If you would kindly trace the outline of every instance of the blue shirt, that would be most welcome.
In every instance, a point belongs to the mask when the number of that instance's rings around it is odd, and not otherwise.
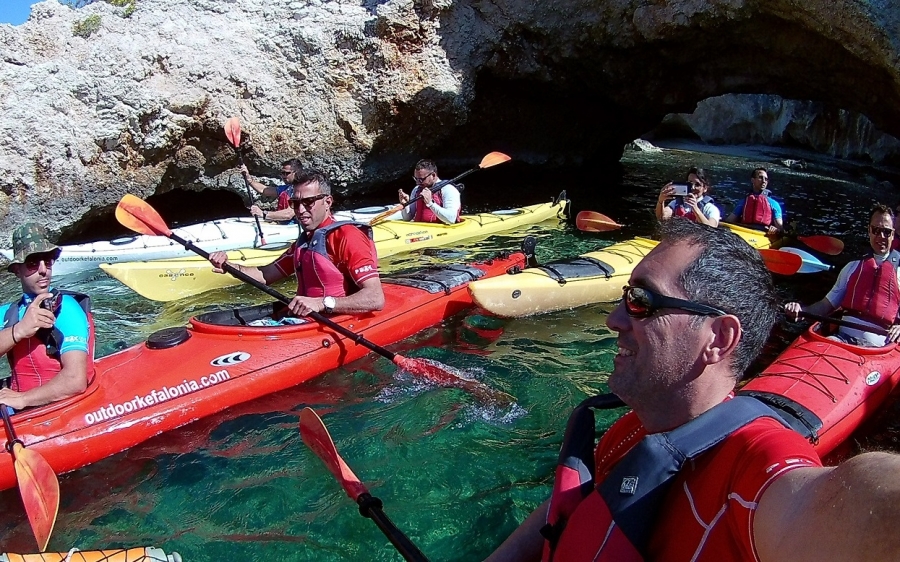
[[[63,295],[54,326],[63,334],[63,340],[59,351],[61,355],[70,351],[79,351],[88,352],[89,327],[86,314],[74,297],[67,295]],[[18,320],[21,320],[28,305],[34,300],[34,295],[24,294],[24,304],[19,304]],[[11,304],[9,303],[0,306],[0,318],[4,318]],[[1,328],[6,328],[6,320]]]

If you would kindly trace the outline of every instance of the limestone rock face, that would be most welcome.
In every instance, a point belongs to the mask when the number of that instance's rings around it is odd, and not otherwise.
[[[680,131],[689,135],[695,135],[705,142],[712,144],[752,144],[797,146],[808,147],[834,157],[869,160],[875,163],[900,165],[900,140],[881,131],[864,115],[840,109],[831,109],[818,102],[787,100],[775,95],[730,94],[702,100],[693,113],[666,115],[659,129]]]
[[[853,0],[671,0],[662,4],[635,0],[564,0],[544,2],[509,0],[139,0],[133,15],[100,1],[78,11],[48,0],[33,6],[30,20],[19,26],[0,25],[0,241],[24,218],[41,221],[56,232],[76,229],[80,220],[106,215],[124,192],[145,196],[177,189],[223,188],[243,193],[234,153],[221,128],[227,117],[238,116],[244,129],[244,155],[254,173],[273,175],[282,160],[298,156],[332,176],[341,190],[354,190],[408,173],[417,158],[426,157],[470,166],[491,150],[503,150],[518,160],[549,166],[618,158],[625,144],[658,124],[665,114],[692,111],[699,100],[727,93],[777,94],[787,99],[809,99],[866,115],[883,132],[900,136],[900,0],[861,2]],[[86,37],[74,34],[75,25],[96,14],[101,19],[97,31]]]

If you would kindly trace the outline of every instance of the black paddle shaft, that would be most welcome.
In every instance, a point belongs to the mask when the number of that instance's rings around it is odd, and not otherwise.
[[[454,183],[480,169],[481,168],[475,168],[467,171],[454,178],[447,180],[441,180],[428,189],[433,192],[438,192],[445,186],[449,184]],[[404,207],[408,206],[422,199],[421,194],[415,198],[411,199],[404,204]],[[456,187],[460,191],[464,190],[464,186],[461,185]]]
[[[383,505],[380,499],[372,496],[368,493],[363,493],[357,499],[361,515],[373,520],[382,532],[402,556],[406,560],[410,562],[429,562],[425,556],[410,540],[403,532],[398,529],[382,510]]]
[[[880,327],[866,326],[853,322],[818,315],[806,312],[801,312],[799,316],[806,318],[819,321],[825,323],[833,324],[885,336],[889,335],[888,331]]]
[[[242,173],[242,177],[244,181],[248,196],[248,204],[252,206],[253,204],[253,198],[250,184],[246,177]],[[263,234],[258,216],[254,215],[254,217],[260,239],[260,243],[264,244]],[[238,156],[241,165],[245,166],[241,151],[239,147],[235,146],[235,150]]]
[[[395,354],[354,332],[338,324],[317,312],[311,312],[307,315],[320,323],[334,330],[355,342],[392,361],[396,358]],[[255,287],[285,304],[290,304],[292,299],[251,277],[232,265],[226,262],[223,267],[225,271],[238,279]],[[187,249],[196,253],[205,259],[209,259],[210,254],[206,251],[172,232],[170,238],[181,244]]]

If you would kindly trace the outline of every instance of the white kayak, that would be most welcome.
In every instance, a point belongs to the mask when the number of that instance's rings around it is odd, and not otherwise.
[[[62,252],[53,269],[54,277],[88,274],[98,271],[99,264],[193,257],[193,253],[167,237],[143,235],[130,235],[106,241],[61,246]],[[265,244],[260,241],[254,217],[237,217],[194,224],[172,229],[179,236],[196,244],[209,252],[245,249],[279,249],[293,242],[299,235],[298,225],[294,222],[284,224],[260,220]],[[374,217],[392,208],[386,205],[335,212],[337,220],[353,220],[367,223]],[[0,250],[0,254],[8,261],[13,257],[11,249]]]

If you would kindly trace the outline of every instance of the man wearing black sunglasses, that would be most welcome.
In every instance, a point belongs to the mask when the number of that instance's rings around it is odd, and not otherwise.
[[[0,353],[7,355],[11,368],[11,388],[0,389],[0,402],[15,410],[51,403],[83,392],[87,385],[88,373],[93,371],[93,334],[87,314],[78,298],[87,296],[68,293],[57,296],[51,287],[52,268],[60,253],[60,249],[49,241],[46,231],[40,224],[26,223],[13,232],[13,248],[14,256],[7,269],[20,279],[23,295],[17,302],[0,306],[0,316],[4,322],[0,337]]]
[[[377,268],[377,256],[369,225],[352,222],[336,222],[331,214],[332,197],[330,184],[322,172],[311,168],[298,172],[293,181],[293,192],[289,203],[301,228],[301,234],[297,241],[274,262],[262,267],[248,267],[235,263],[231,264],[258,281],[270,285],[296,273],[298,281],[297,293],[287,308],[297,316],[305,316],[312,312],[355,314],[379,310],[384,307],[384,296]],[[227,260],[227,252],[214,252],[209,258],[216,273],[224,273],[222,267]]]
[[[293,221],[294,217],[293,211],[288,202],[293,189],[292,183],[297,173],[302,170],[303,166],[299,159],[293,158],[283,162],[280,173],[283,184],[276,186],[268,186],[252,178],[245,164],[240,169],[242,174],[249,185],[261,195],[266,197],[277,198],[275,211],[264,211],[257,205],[253,204],[250,208],[251,215],[260,217],[267,221],[282,222]]]
[[[459,221],[461,210],[461,199],[459,190],[452,184],[446,184],[436,190],[434,186],[441,181],[437,174],[437,166],[433,161],[425,159],[419,161],[416,165],[413,176],[416,186],[408,196],[402,189],[398,190],[399,202],[404,206],[421,195],[421,200],[412,202],[402,210],[402,216],[404,220],[423,222],[453,224]]]
[[[797,302],[786,303],[785,310],[795,320],[804,312],[826,316],[840,309],[843,315],[852,317],[855,323],[887,330],[888,336],[842,326],[833,338],[852,344],[873,347],[879,347],[900,340],[900,324],[897,317],[900,310],[900,252],[892,248],[895,235],[894,228],[894,212],[890,207],[878,204],[871,210],[868,231],[871,252],[859,260],[849,262],[841,271],[833,287],[824,298],[808,306],[803,306]]]
[[[751,397],[734,398],[734,388],[764,344],[777,317],[778,295],[758,253],[730,232],[687,221],[661,222],[662,241],[634,268],[622,302],[608,315],[607,324],[617,335],[618,350],[607,385],[632,409],[610,427],[592,452],[594,418],[572,417],[567,428],[553,493],[487,560],[491,562],[548,560],[667,560],[726,561],[897,560],[900,536],[892,526],[900,516],[900,455],[863,454],[835,468],[824,468],[811,444],[799,433],[785,426],[775,412]],[[674,450],[675,442],[694,451],[687,460]],[[587,440],[577,440],[587,426]]]

